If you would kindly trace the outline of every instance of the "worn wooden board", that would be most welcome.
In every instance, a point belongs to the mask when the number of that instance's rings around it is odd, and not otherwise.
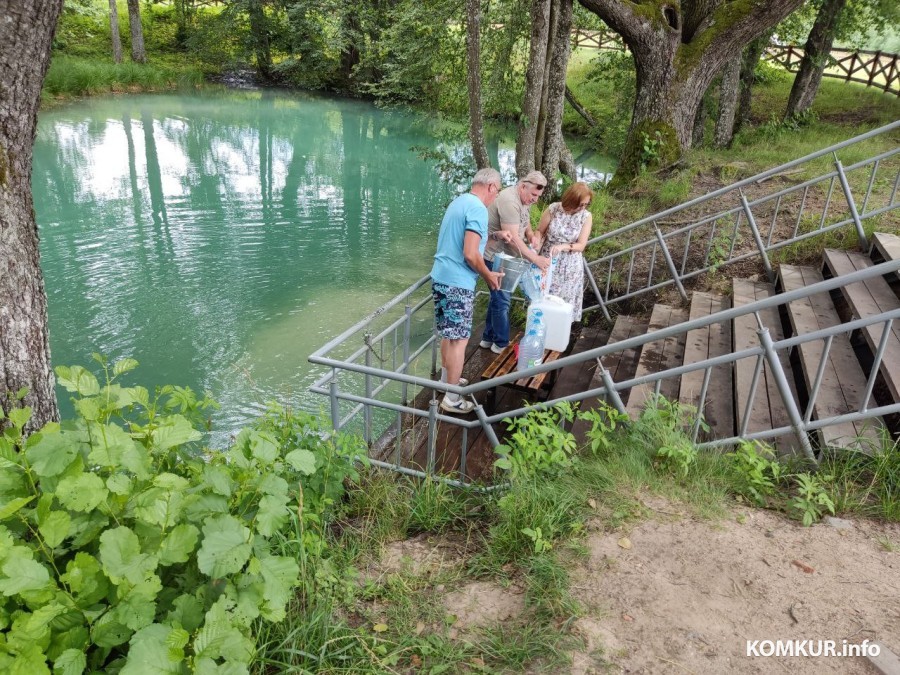
[[[874,233],[872,241],[872,256],[880,261],[889,261],[900,260],[900,236],[890,233]],[[900,280],[900,271],[898,271],[895,276]]]
[[[638,362],[635,378],[680,366],[683,363],[686,333],[682,333],[666,338],[643,344]],[[658,304],[653,306],[647,333],[687,321],[688,314],[686,310]],[[655,383],[637,385],[631,389],[625,411],[634,419],[638,417],[655,390]],[[680,378],[670,378],[662,381],[659,393],[670,400],[678,400]]]
[[[900,308],[900,301],[883,277],[878,277],[862,282],[858,282],[841,287],[841,292],[852,310],[854,317],[863,318]],[[900,324],[894,321],[880,368],[880,371],[895,403],[900,401]],[[826,249],[824,257],[826,266],[834,277],[841,276],[871,266],[871,262],[863,254],[847,251]],[[879,323],[867,327],[862,332],[869,347],[874,355],[884,331],[884,324]]]
[[[640,349],[631,348],[623,351],[606,355],[601,359],[604,366],[612,377],[614,382],[619,382],[632,378],[635,372],[640,354]],[[649,320],[620,314],[616,319],[608,344],[612,344],[623,341],[629,338],[642,335],[647,331]],[[623,400],[627,398],[627,392],[623,392]]]
[[[813,419],[822,419],[856,411],[860,408],[866,388],[866,378],[855,354],[848,333],[834,336],[827,358],[819,390],[813,405]],[[828,293],[822,293],[789,303],[788,314],[794,335],[801,335],[841,325],[841,320]],[[866,450],[871,447],[867,441],[877,442],[881,425],[878,420],[836,424],[819,430],[821,444],[830,447],[851,447]],[[824,351],[825,340],[803,343],[799,349],[801,368],[807,391],[811,394]],[[814,268],[781,264],[779,272],[783,291],[791,291],[823,281],[821,273]]]
[[[739,359],[735,364],[735,409],[736,430],[741,431],[749,401],[751,405],[747,417],[746,434],[788,426],[790,422],[782,398],[768,364],[763,364],[755,392],[751,392],[751,386],[757,363],[757,357]],[[737,308],[774,295],[775,290],[772,284],[736,278],[732,280],[733,290],[733,306]],[[735,317],[733,324],[733,340],[735,352],[759,346],[758,323],[754,314]],[[783,339],[784,334],[780,316],[777,308],[770,308],[759,313],[760,319],[774,342]],[[790,433],[770,440],[778,452],[786,454],[800,450],[800,444],[794,433]],[[780,354],[779,359],[790,387],[793,399],[797,403],[797,396],[792,369],[787,354]]]
[[[701,433],[701,440],[732,437],[734,433],[733,378],[733,364],[726,364],[712,368],[705,399],[701,404],[700,397],[705,371],[701,370],[688,373],[682,376],[679,394],[680,403],[702,409],[703,416],[710,429]],[[684,365],[691,364],[730,353],[732,344],[731,321],[725,321],[689,331],[686,335]],[[730,299],[721,295],[702,292],[694,292],[691,299],[690,320],[699,319],[730,308]]]

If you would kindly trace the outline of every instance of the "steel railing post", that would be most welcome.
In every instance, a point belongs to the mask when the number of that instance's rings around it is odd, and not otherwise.
[[[858,212],[850,188],[846,175],[843,168],[842,164],[835,153],[833,152],[835,165],[842,188],[854,223],[856,228],[861,250],[868,251],[868,241]]]
[[[603,366],[602,362],[598,357],[597,361],[600,372],[601,378],[606,389],[606,396],[617,411],[623,414],[627,414],[626,409],[620,396],[615,388],[613,380],[608,370]]]
[[[438,399],[433,397],[429,403],[427,448],[426,457],[426,474],[431,475],[434,469],[436,436],[436,429],[438,405]]]
[[[364,405],[364,439],[367,444],[371,444],[372,440],[371,437],[372,417],[371,404],[368,402]],[[372,347],[370,343],[371,338],[371,334],[367,332],[364,339],[367,346],[365,354],[365,364],[367,368],[371,368],[372,362],[371,363]],[[372,375],[368,372],[364,375],[365,385],[365,396],[368,401],[372,397]]]
[[[405,310],[404,336],[403,351],[403,358],[404,372],[409,372],[409,366],[411,330],[411,319],[412,309],[409,303],[407,302]],[[404,381],[401,386],[402,390],[402,400],[404,406],[408,403],[408,384]]]
[[[792,426],[804,452],[808,459],[817,464],[816,458],[808,436],[805,431],[801,416],[785,373],[771,337],[767,328],[763,327],[757,331],[770,371],[774,378]]]
[[[600,292],[593,274],[584,256],[582,256],[582,261],[585,273],[588,279],[590,285],[598,301],[598,304],[606,320],[611,321],[612,320],[603,298]]]
[[[772,282],[776,281],[772,266],[758,227],[747,199],[742,190],[739,193],[743,209],[756,244],[761,256],[764,268],[766,272],[768,280]]]
[[[655,220],[653,224],[656,237],[663,254],[667,266],[680,295],[684,301],[688,301],[688,297],[666,243],[664,238]]]
[[[487,416],[482,405],[476,403],[475,412],[482,426],[484,432],[493,448],[495,448],[501,444],[491,424],[487,420]]]
[[[340,412],[338,394],[338,372],[335,367],[332,371],[332,378],[329,384],[331,415],[332,427],[335,432],[339,431],[341,426],[340,421]]]
[[[863,400],[858,412],[866,412],[875,384],[889,337],[891,336],[891,330],[893,319],[889,319],[885,322],[883,332],[876,351]]]

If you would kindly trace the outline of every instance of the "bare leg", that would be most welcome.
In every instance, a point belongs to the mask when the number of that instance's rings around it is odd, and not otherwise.
[[[456,340],[442,339],[441,346],[441,353],[442,365],[446,368],[447,374],[447,383],[452,384],[457,384],[462,374],[465,357],[465,350],[469,338]]]

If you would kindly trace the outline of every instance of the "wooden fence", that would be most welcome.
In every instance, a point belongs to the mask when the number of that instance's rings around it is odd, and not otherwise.
[[[835,49],[830,51],[830,61],[824,72],[824,76],[860,83],[900,96],[900,55],[878,51]],[[572,33],[573,46],[600,49],[624,50],[625,46],[620,37],[610,31],[592,30],[573,28]],[[797,72],[805,50],[797,45],[778,45],[773,43],[768,46],[763,56],[765,60],[777,63],[790,72]]]

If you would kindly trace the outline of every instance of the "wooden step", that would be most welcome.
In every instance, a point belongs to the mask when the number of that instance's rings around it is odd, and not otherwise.
[[[747,434],[789,425],[790,421],[776,382],[768,364],[764,364],[759,376],[748,417],[746,430]],[[735,409],[736,430],[740,433],[751,392],[751,387],[757,359],[753,357],[739,360],[735,363]],[[733,306],[737,308],[774,295],[775,290],[772,284],[741,279],[733,279]],[[757,319],[753,313],[734,318],[733,326],[734,352],[759,346]],[[781,320],[777,306],[759,313],[761,322],[768,330],[773,341],[781,340],[784,336]],[[795,434],[791,433],[767,441],[775,446],[780,455],[801,451],[800,443]],[[787,353],[780,353],[779,358],[796,402],[797,397],[792,370]]]
[[[863,318],[900,308],[900,301],[882,276],[844,286],[840,290],[848,305],[853,318]],[[894,402],[900,402],[900,324],[895,321],[891,328],[891,332],[880,368],[880,372]],[[825,266],[832,276],[837,277],[870,267],[872,263],[862,254],[849,251],[826,249],[824,254]],[[883,334],[884,324],[878,323],[867,327],[862,332],[869,348],[874,355]]]
[[[875,262],[883,262],[900,260],[900,236],[889,233],[874,233],[872,240],[872,245],[871,256]],[[896,280],[900,280],[900,270],[895,274]]]
[[[641,350],[635,377],[656,373],[682,365],[684,356],[686,333],[676,335],[644,344]],[[651,332],[687,321],[688,312],[682,309],[658,304],[653,307],[647,332]],[[625,411],[634,419],[638,417],[655,390],[655,383],[639,385],[631,389]],[[671,401],[678,401],[680,378],[670,378],[662,381],[659,393]]]
[[[732,363],[712,368],[702,412],[710,430],[700,435],[701,440],[732,437],[735,433],[734,422]],[[686,336],[684,360],[685,366],[711,358],[731,353],[732,337],[730,320],[689,331]],[[724,296],[702,292],[694,292],[691,299],[690,320],[699,319],[730,308],[730,299]],[[705,370],[698,370],[682,375],[679,396],[680,403],[699,408],[701,391],[705,375]]]
[[[813,410],[813,419],[822,419],[856,411],[860,408],[866,388],[867,381],[851,344],[849,333],[834,336]],[[794,335],[801,335],[841,325],[841,320],[828,293],[820,293],[788,304],[788,313]],[[878,420],[867,420],[853,423],[849,422],[829,426],[819,430],[820,442],[823,447],[852,447],[868,451],[870,444],[858,441],[863,438],[877,443],[881,425]],[[798,350],[807,392],[811,393],[824,351],[824,339],[803,343]],[[783,291],[792,291],[823,281],[821,273],[814,268],[781,264],[779,272]]]

